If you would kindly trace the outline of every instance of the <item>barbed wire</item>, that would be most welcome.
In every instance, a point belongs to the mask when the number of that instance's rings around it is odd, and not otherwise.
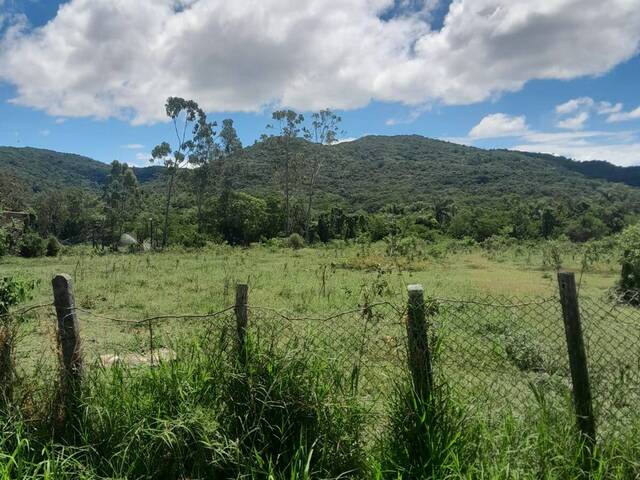
[[[134,326],[147,325],[151,323],[167,320],[190,319],[205,319],[214,318],[227,312],[235,309],[235,306],[231,306],[216,312],[204,314],[165,314],[148,317],[138,320],[130,320],[112,317],[105,315],[96,313],[80,307],[75,307],[68,310],[72,310],[81,312],[91,316],[116,323],[128,324]]]
[[[0,318],[4,318],[20,316],[24,315],[27,313],[35,310],[54,306],[54,303],[47,303],[45,304],[41,304],[29,306],[19,310],[8,312],[9,313],[0,314]]]
[[[406,312],[406,308],[400,308],[389,302],[384,301],[370,304],[365,304],[357,308],[338,312],[323,317],[305,316],[294,316],[286,312],[274,308],[247,304],[248,310],[263,311],[270,312],[286,320],[294,322],[310,321],[317,322],[328,322],[337,318],[343,317],[354,313],[365,314],[368,310],[382,306],[387,306],[393,309],[398,315],[402,315]]]

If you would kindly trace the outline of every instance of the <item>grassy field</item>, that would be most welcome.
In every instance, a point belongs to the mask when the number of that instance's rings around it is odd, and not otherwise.
[[[214,311],[233,303],[234,287],[237,282],[249,283],[251,303],[299,313],[325,313],[356,306],[367,292],[380,299],[402,302],[408,283],[423,283],[427,295],[438,297],[499,296],[547,296],[556,290],[554,270],[543,268],[541,249],[512,249],[490,254],[479,249],[460,251],[442,258],[396,259],[385,256],[382,244],[366,247],[338,245],[298,250],[261,246],[244,249],[219,246],[195,252],[174,251],[133,255],[96,255],[82,249],[57,258],[24,259],[18,258],[0,259],[3,274],[16,274],[40,281],[33,302],[45,302],[51,297],[50,280],[57,273],[68,273],[74,278],[78,305],[99,313],[126,314],[132,318],[161,313],[184,313]],[[619,276],[619,265],[614,259],[606,259],[592,265],[582,279],[582,295],[598,295],[613,287]],[[563,267],[580,270],[580,252],[567,254]]]
[[[84,349],[94,372],[83,396],[87,418],[82,420],[81,443],[97,450],[79,453],[81,466],[71,461],[69,479],[88,468],[86,479],[106,474],[135,479],[147,468],[150,478],[336,478],[341,475],[364,478],[577,478],[584,473],[573,434],[569,381],[559,306],[555,300],[556,280],[541,247],[509,247],[502,250],[458,247],[446,254],[421,254],[410,258],[386,256],[384,245],[335,245],[297,250],[261,245],[243,249],[215,245],[201,251],[97,255],[77,248],[55,259],[2,259],[2,273],[39,280],[30,305],[51,302],[50,279],[58,272],[73,275]],[[614,253],[594,256],[586,263],[579,247],[563,251],[563,267],[579,270],[581,297],[586,301],[586,337],[592,361],[596,409],[600,419],[601,445],[593,478],[632,478],[636,473],[638,415],[633,412],[640,380],[632,363],[640,360],[640,339],[635,310],[611,310],[605,299],[620,273]],[[433,305],[435,367],[439,382],[448,388],[442,408],[406,400],[403,310],[407,284],[423,283],[427,296],[439,299]],[[256,352],[255,367],[239,376],[217,346],[223,326],[233,329],[233,310],[209,321],[177,319],[159,322],[149,331],[147,324],[132,326],[114,320],[138,321],[149,316],[215,313],[233,305],[236,283],[248,283],[252,335],[271,353]],[[233,443],[234,427],[206,409],[234,410],[241,395],[251,395],[250,404],[280,405],[276,411],[242,421],[267,423],[259,428],[301,428],[309,414],[328,428],[311,426],[320,448],[299,439],[286,449],[284,467],[269,452],[274,439],[238,436],[240,444],[210,445],[212,441]],[[56,376],[44,365],[55,357],[53,334],[54,317],[50,308],[29,313],[21,330],[17,357],[27,371]],[[150,370],[120,367],[104,371],[95,362],[99,354],[129,351],[145,353],[150,345],[175,349],[179,360]],[[183,450],[194,441],[202,458],[191,471]],[[176,456],[168,465],[153,465],[164,445]],[[211,430],[203,432],[189,423],[203,415]],[[97,464],[110,455],[122,463],[118,466]],[[224,455],[255,455],[254,460],[231,460]],[[313,412],[298,413],[300,402],[313,406]],[[335,471],[330,460],[338,454],[343,461]],[[131,439],[129,429],[141,429],[145,434]],[[291,426],[281,418],[282,410],[292,417]],[[203,390],[218,400],[200,400]],[[175,402],[184,402],[184,412],[177,414]],[[111,441],[96,440],[107,431]],[[96,425],[95,415],[109,423]],[[114,431],[117,420],[127,427]],[[251,382],[238,387],[238,377]],[[27,397],[32,406],[43,401]],[[154,414],[147,407],[159,403]],[[165,432],[156,422],[167,422]],[[424,407],[430,415],[418,415]]]

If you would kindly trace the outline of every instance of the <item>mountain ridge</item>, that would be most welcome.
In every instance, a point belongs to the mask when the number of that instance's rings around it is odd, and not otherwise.
[[[323,207],[340,204],[348,208],[360,208],[373,211],[389,204],[431,200],[445,196],[471,201],[480,197],[489,202],[511,197],[542,198],[574,197],[605,198],[603,190],[614,190],[617,195],[631,195],[640,198],[640,167],[619,167],[607,162],[578,162],[562,157],[538,153],[521,152],[501,149],[488,150],[417,135],[382,136],[372,135],[326,147],[302,141],[296,143],[296,150],[305,155],[321,155],[325,160],[318,179],[319,204]],[[77,187],[98,190],[109,174],[109,165],[81,155],[31,147],[0,147],[0,172],[13,176],[30,186],[34,193],[56,188]],[[276,174],[272,153],[267,142],[257,142],[245,149],[233,174],[234,188],[252,193],[263,194],[273,190]],[[135,172],[142,185],[150,185],[161,176],[163,166],[135,167]]]

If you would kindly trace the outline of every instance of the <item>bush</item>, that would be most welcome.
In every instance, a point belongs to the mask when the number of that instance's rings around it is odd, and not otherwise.
[[[46,248],[46,257],[57,257],[62,249],[62,245],[54,236],[50,236],[47,241]]]
[[[636,299],[640,302],[640,273],[640,223],[625,230],[621,238],[622,255],[621,260],[622,267],[619,288],[626,297]]]
[[[0,278],[0,404],[4,404],[11,400],[13,388],[14,370],[14,357],[13,355],[16,335],[15,324],[10,316],[4,316],[9,313],[11,308],[27,299],[35,286],[35,282],[21,280],[10,277]]]
[[[207,244],[207,237],[199,232],[194,231],[192,232],[186,232],[180,235],[179,239],[179,243],[183,246],[187,248],[192,248],[196,249],[205,247]]]
[[[305,244],[303,237],[297,233],[292,233],[287,239],[287,245],[288,247],[296,250],[299,249],[303,248]]]
[[[30,232],[25,234],[22,238],[20,242],[19,249],[19,255],[25,258],[30,258],[41,257],[45,255],[47,246],[45,240],[36,233]]]
[[[9,248],[8,233],[2,228],[0,228],[0,257],[7,255],[9,252]]]
[[[513,333],[505,335],[504,339],[505,353],[510,362],[517,367],[520,371],[527,372],[542,372],[547,371],[547,364],[541,344],[536,341],[532,336],[521,333]]]

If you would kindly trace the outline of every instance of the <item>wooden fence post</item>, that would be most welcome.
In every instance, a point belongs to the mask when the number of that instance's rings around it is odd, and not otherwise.
[[[237,349],[240,361],[245,364],[246,358],[246,336],[248,321],[248,284],[237,284],[236,288],[235,309],[237,336]]]
[[[52,282],[54,301],[57,317],[57,338],[59,345],[62,364],[61,378],[63,395],[66,401],[72,400],[76,395],[81,382],[83,370],[83,357],[81,348],[79,324],[75,308],[75,302],[72,279],[69,275],[59,274],[54,277]]]
[[[427,327],[424,298],[424,290],[422,285],[408,285],[408,312],[407,325],[408,351],[408,361],[414,384],[417,393],[424,399],[428,398],[430,394],[433,381],[431,358],[431,353],[429,348]]]
[[[577,292],[574,273],[561,271],[558,275],[560,298],[562,307],[564,324],[573,389],[573,395],[578,427],[590,452],[595,444],[596,432],[595,420],[593,410],[587,359],[584,343]]]

